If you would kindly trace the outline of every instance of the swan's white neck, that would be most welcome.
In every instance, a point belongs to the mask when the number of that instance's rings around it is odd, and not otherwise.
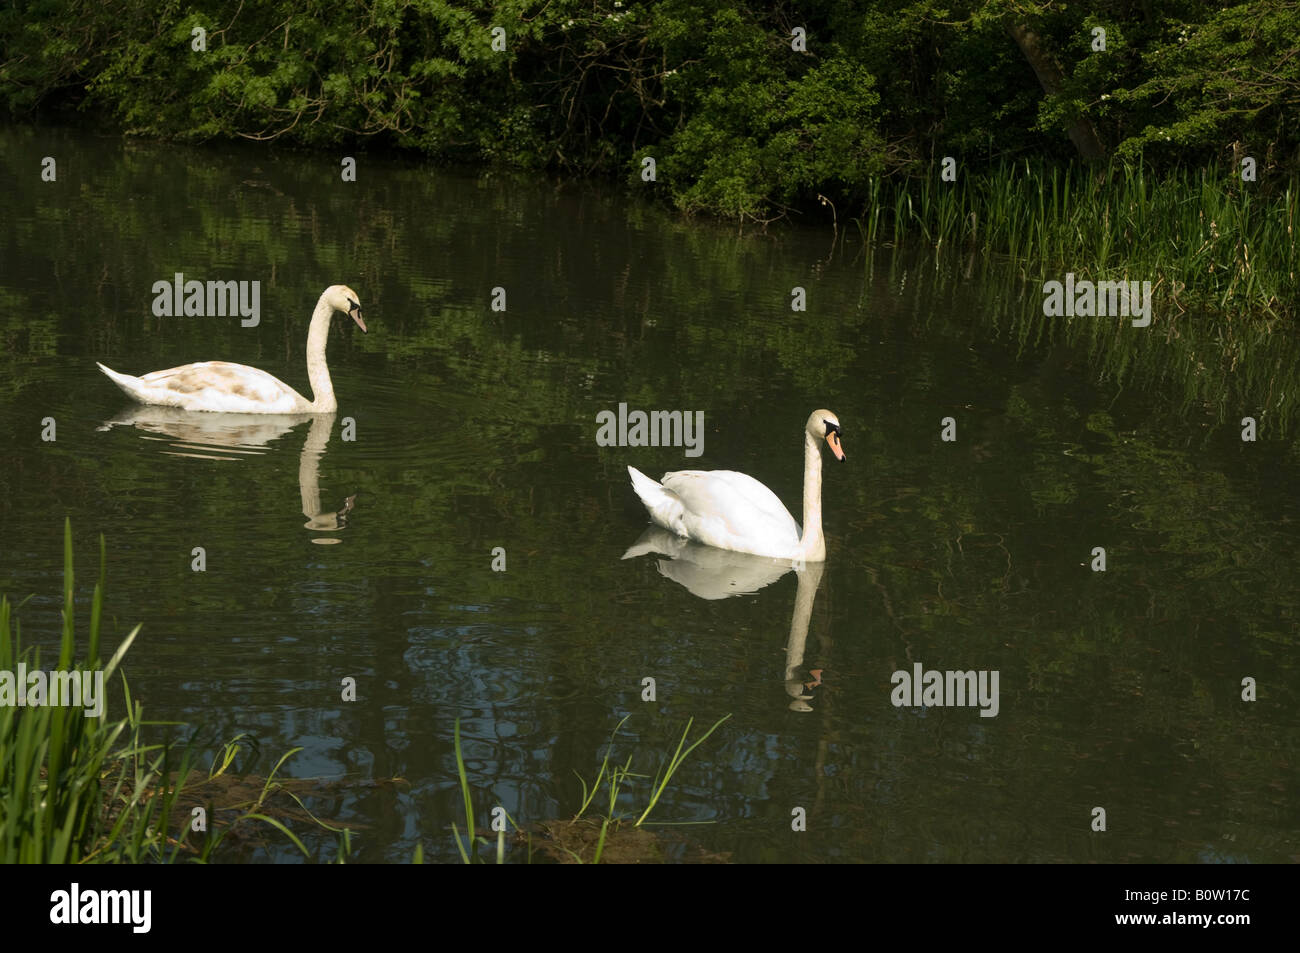
[[[307,356],[308,374],[313,396],[311,403],[311,411],[315,413],[329,413],[337,410],[337,403],[326,361],[326,345],[333,309],[323,294],[317,304],[312,316],[307,343]]]
[[[816,439],[805,430],[805,462],[803,496],[803,534],[799,544],[801,558],[818,563],[825,560],[825,544],[822,532],[821,501],[822,466],[821,453]]]

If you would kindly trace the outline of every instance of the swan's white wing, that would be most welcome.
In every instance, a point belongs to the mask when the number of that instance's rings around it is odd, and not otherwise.
[[[733,471],[694,471],[672,471],[664,475],[662,485],[680,500],[682,508],[682,522],[689,537],[705,544],[729,550],[781,557],[790,556],[799,544],[799,529],[794,519],[773,492],[760,482],[745,474]]]
[[[137,378],[119,374],[99,366],[129,395],[142,402],[186,409],[236,413],[289,413],[310,410],[310,404],[295,391],[268,373],[245,365],[219,361],[190,364],[149,373]]]

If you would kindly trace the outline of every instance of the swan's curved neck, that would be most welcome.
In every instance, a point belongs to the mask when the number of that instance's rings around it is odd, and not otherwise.
[[[307,360],[309,380],[312,388],[312,411],[320,414],[337,411],[337,403],[326,361],[326,345],[333,309],[323,294],[316,306],[312,316],[307,343]]]
[[[803,496],[803,533],[799,546],[803,559],[819,562],[825,560],[825,544],[822,532],[821,499],[822,463],[820,448],[813,435],[805,430],[805,462]]]

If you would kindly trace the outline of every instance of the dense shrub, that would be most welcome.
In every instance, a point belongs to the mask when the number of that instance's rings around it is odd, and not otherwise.
[[[288,140],[305,146],[375,144],[411,149],[436,159],[638,177],[645,156],[657,160],[657,188],[680,208],[738,218],[763,218],[826,196],[850,214],[861,208],[869,176],[931,170],[936,157],[955,154],[967,170],[1021,156],[1057,162],[1075,157],[1072,129],[1086,127],[1106,152],[1160,166],[1197,165],[1253,154],[1265,170],[1295,171],[1300,114],[1300,4],[1291,0],[1258,0],[1221,9],[1218,3],[1112,0],[1096,4],[906,0],[819,0],[794,6],[721,0],[494,2],[479,0],[266,0],[232,5],[216,0],[12,0],[0,13],[0,105],[16,117],[84,110],[109,118],[132,134],[181,139],[224,137]],[[806,53],[791,48],[794,28],[806,31]],[[191,49],[197,28],[206,30],[206,52]],[[504,29],[504,50],[493,49],[492,27]],[[1106,50],[1096,50],[1095,28],[1105,29]]]

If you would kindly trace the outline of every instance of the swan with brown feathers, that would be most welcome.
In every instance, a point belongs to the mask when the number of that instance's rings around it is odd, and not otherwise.
[[[221,361],[205,361],[153,372],[137,377],[119,373],[97,362],[101,370],[130,397],[140,403],[175,407],[191,411],[268,414],[330,413],[337,410],[337,403],[325,356],[330,320],[335,311],[349,315],[364,333],[368,330],[362,318],[358,295],[345,285],[332,285],[321,294],[312,316],[307,339],[307,369],[314,399],[309,400],[271,374],[245,365]]]

